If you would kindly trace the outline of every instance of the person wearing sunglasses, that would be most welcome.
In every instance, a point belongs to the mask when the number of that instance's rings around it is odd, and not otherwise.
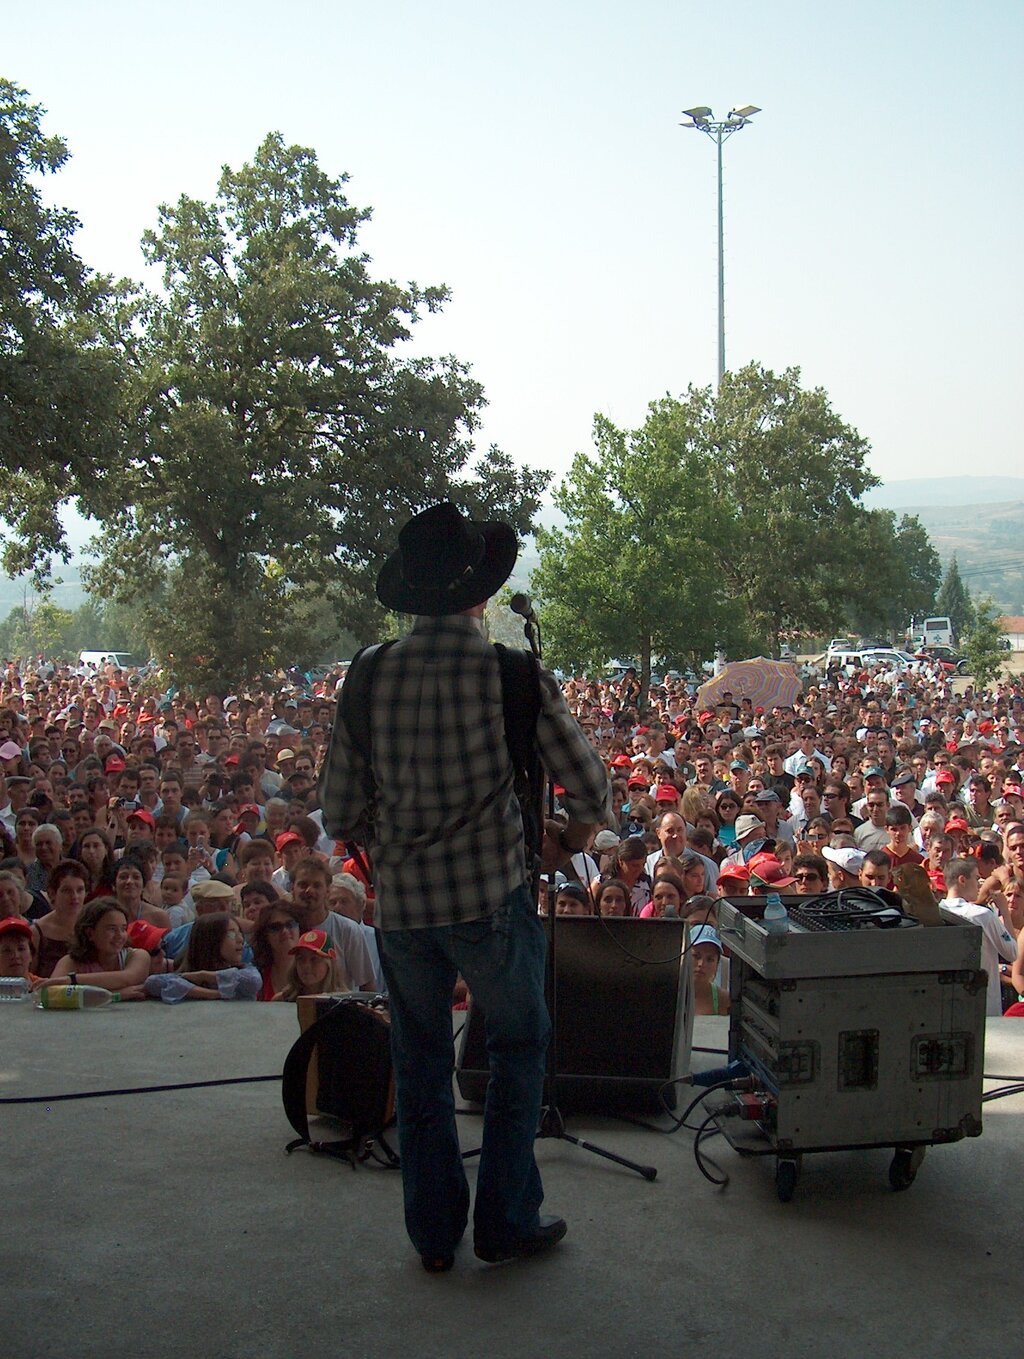
[[[794,891],[800,895],[819,895],[828,890],[828,864],[818,853],[806,852],[799,855],[794,859],[793,872],[795,882]]]
[[[864,802],[864,808],[867,819],[854,830],[854,837],[857,847],[864,851],[883,849],[890,841],[886,825],[886,816],[891,804],[890,798],[887,790],[875,787],[869,790]]]
[[[262,979],[262,985],[256,999],[270,1001],[287,986],[292,964],[291,950],[299,939],[301,928],[298,917],[289,904],[282,901],[265,906],[260,912],[252,938],[253,957]]]

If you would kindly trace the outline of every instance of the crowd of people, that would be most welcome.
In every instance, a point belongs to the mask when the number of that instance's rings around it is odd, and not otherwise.
[[[100,671],[56,667],[49,673],[5,662],[0,695],[0,975],[26,977],[34,987],[81,983],[104,987],[126,1000],[289,1000],[323,991],[383,989],[371,879],[359,848],[335,842],[325,831],[317,787],[344,676],[339,671],[313,684],[225,697],[143,696],[136,676],[105,665]],[[715,925],[718,898],[779,891],[813,895],[853,885],[895,891],[907,900],[935,903],[982,928],[989,1014],[1020,1013],[1024,974],[1024,691],[1019,681],[960,695],[939,665],[904,673],[863,671],[811,680],[796,707],[761,706],[727,693],[709,709],[685,680],[669,680],[642,695],[634,670],[613,681],[570,678],[561,686],[571,711],[608,767],[611,818],[543,880],[560,916],[681,916],[689,920],[697,1013],[726,1013],[728,957]]]

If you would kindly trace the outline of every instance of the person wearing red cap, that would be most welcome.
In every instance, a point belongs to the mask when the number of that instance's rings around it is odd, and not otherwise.
[[[726,862],[720,867],[716,889],[718,897],[744,896],[749,895],[750,879],[750,869],[745,863],[733,862]]]
[[[337,961],[337,952],[327,933],[321,929],[313,929],[303,933],[289,951],[292,961],[285,986],[272,998],[276,1001],[292,1002],[301,996],[319,995],[336,992],[342,989],[342,980]]]
[[[273,843],[281,864],[273,873],[271,880],[278,890],[287,895],[291,894],[295,872],[300,862],[310,855],[311,851],[303,836],[296,830],[287,830],[278,835]]]
[[[23,978],[33,987],[43,979],[30,970],[34,945],[34,936],[31,924],[22,916],[7,916],[0,920],[0,975],[6,978]]]
[[[762,896],[769,892],[780,892],[794,885],[796,881],[795,877],[788,875],[783,866],[774,855],[765,852],[753,856],[747,865],[750,873],[750,896]]]

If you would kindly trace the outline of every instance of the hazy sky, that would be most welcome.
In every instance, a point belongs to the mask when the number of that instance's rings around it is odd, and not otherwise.
[[[514,7],[461,0],[353,2],[181,0],[173,5],[52,0],[5,10],[2,72],[49,109],[45,127],[68,138],[73,158],[50,192],[81,215],[80,253],[96,268],[141,277],[140,234],[180,192],[212,198],[221,164],[240,165],[270,129],[316,150],[327,173],[349,172],[351,201],[375,210],[363,241],[381,275],[452,287],[446,314],[419,327],[417,346],[470,361],[490,400],[479,444],[498,443],[515,458],[564,473],[575,450],[588,447],[593,412],[636,426],[651,399],[713,381],[716,362],[715,153],[709,139],[678,127],[681,108],[708,103],[719,115],[748,101],[764,109],[725,149],[727,362],[801,366],[806,383],[825,386],[837,410],[872,443],[871,467],[884,479],[1020,469],[1022,140],[1019,92],[1024,56],[1024,8],[1019,0],[877,0],[710,4],[639,0],[624,4],[522,0]]]

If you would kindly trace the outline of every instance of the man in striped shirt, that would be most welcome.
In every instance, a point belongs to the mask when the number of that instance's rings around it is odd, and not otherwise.
[[[501,670],[480,621],[487,601],[512,572],[517,552],[515,533],[506,523],[472,523],[447,503],[427,509],[402,528],[397,550],[381,570],[376,591],[385,607],[418,616],[411,632],[379,655],[369,702],[370,771],[339,714],[319,787],[326,829],[340,839],[358,836],[371,800],[376,804],[370,834],[383,970],[389,989],[407,1229],[429,1272],[448,1269],[467,1223],[469,1196],[454,1119],[451,999],[457,972],[486,1011],[490,1070],[474,1216],[474,1247],[479,1258],[492,1263],[542,1250],[562,1239],[565,1222],[538,1214],[544,1193],[532,1149],[540,1112],[549,1021],[543,994],[545,937],[538,917],[505,734]],[[585,846],[592,828],[610,817],[607,770],[570,713],[554,678],[541,670],[536,742],[549,777],[566,789],[561,799],[569,820],[560,830],[549,823],[542,864],[548,869]]]

